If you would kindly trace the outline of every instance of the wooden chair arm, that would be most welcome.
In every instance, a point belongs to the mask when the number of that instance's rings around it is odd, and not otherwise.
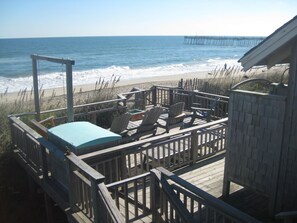
[[[191,107],[192,110],[197,111],[207,111],[205,112],[210,111],[213,109],[205,108]]]

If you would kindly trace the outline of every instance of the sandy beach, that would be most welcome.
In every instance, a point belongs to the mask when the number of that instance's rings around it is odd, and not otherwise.
[[[144,77],[140,79],[120,80],[115,86],[115,91],[119,93],[120,92],[126,92],[130,91],[133,87],[137,87],[143,89],[147,89],[154,85],[177,86],[179,80],[184,79],[184,80],[188,79],[199,78],[204,79],[211,76],[208,71],[202,71],[198,72],[195,72],[183,74],[166,76],[150,77]],[[57,88],[45,89],[42,93],[42,97],[46,98],[51,97],[55,97],[60,96],[65,94],[66,89],[61,87]],[[25,92],[12,92],[5,94],[1,94],[0,102],[13,102],[18,99],[22,98],[22,94]],[[74,90],[74,94],[78,93],[85,93],[93,91],[95,88],[95,82],[94,84],[80,85],[73,86]],[[26,92],[26,100],[33,99],[33,93],[29,92]],[[104,80],[107,81],[109,80]]]
[[[152,77],[146,77],[128,80],[121,80],[115,84],[115,87],[113,88],[114,94],[129,92],[133,87],[137,87],[141,89],[148,89],[154,85],[177,86],[179,81],[182,79],[184,80],[198,78],[198,79],[217,78],[223,77],[224,78],[228,78],[241,77],[245,76],[247,78],[254,77],[260,74],[262,78],[265,78],[265,74],[269,76],[277,73],[282,74],[286,68],[286,66],[277,66],[268,70],[266,67],[259,67],[255,69],[250,70],[246,72],[242,72],[237,68],[235,69],[235,73],[230,69],[231,76],[228,76],[228,69],[221,77],[219,73],[213,74],[217,71],[201,71],[182,74],[176,75],[158,76]],[[4,94],[2,92],[0,99],[0,103],[9,103],[21,100],[29,101],[34,99],[34,94],[30,91],[21,91]],[[79,100],[95,91],[96,87],[96,83],[92,83],[94,84],[78,85],[73,86],[75,100]],[[47,89],[42,90],[41,97],[46,101],[48,101],[44,99],[57,99],[66,94],[66,85],[63,89],[63,87]],[[104,82],[111,81],[105,78]],[[110,87],[111,83],[107,86]]]

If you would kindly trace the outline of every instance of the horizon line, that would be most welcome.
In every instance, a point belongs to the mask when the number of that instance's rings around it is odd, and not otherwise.
[[[85,36],[51,36],[45,37],[47,36],[33,37],[0,37],[0,40],[11,39],[37,39],[60,38],[84,38],[103,37],[184,37],[188,36],[189,37],[196,37],[194,36],[201,37],[263,37],[265,38],[266,36],[245,35],[97,35],[99,36],[91,35],[87,35]]]

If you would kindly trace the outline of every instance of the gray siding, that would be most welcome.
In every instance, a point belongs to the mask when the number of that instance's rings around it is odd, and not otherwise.
[[[285,110],[285,97],[251,92],[246,92],[237,90],[230,93],[229,109],[228,144],[226,159],[226,176],[228,180],[260,191],[270,197],[273,197],[276,191],[280,153],[282,144],[283,127]]]

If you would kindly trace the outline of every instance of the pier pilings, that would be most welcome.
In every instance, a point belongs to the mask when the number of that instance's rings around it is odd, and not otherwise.
[[[223,46],[231,46],[248,47],[252,47],[260,43],[264,38],[265,37],[251,37],[231,36],[184,36],[184,44],[193,45],[202,45]]]

